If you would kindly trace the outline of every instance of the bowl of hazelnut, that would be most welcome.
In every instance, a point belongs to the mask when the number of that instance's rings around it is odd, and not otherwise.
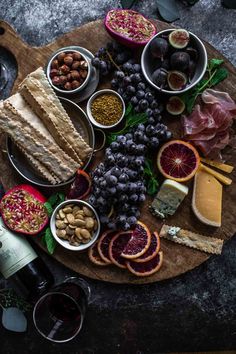
[[[73,94],[81,91],[87,84],[89,80],[91,73],[91,64],[88,58],[77,50],[65,48],[62,48],[54,54],[50,59],[47,65],[46,72],[47,77],[50,83],[55,90],[60,93],[69,94]]]

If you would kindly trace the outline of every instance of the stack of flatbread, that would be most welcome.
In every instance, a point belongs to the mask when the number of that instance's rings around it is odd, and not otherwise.
[[[17,93],[4,101],[0,102],[0,130],[8,134],[23,153],[37,172],[52,184],[57,184],[67,180],[72,176],[78,168],[82,167],[84,162],[92,152],[91,148],[84,140],[80,134],[76,131],[72,122],[50,85],[41,67],[34,72],[28,75],[21,84]]]

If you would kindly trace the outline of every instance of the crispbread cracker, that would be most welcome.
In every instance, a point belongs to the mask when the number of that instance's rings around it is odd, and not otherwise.
[[[0,107],[0,129],[9,135],[16,143],[24,148],[27,153],[33,156],[43,164],[53,173],[55,172],[60,179],[64,182],[74,174],[75,170],[63,164],[54,154],[49,152],[47,148],[42,144],[35,139],[32,128],[27,122],[21,116],[19,120],[19,115],[10,104],[6,103],[6,107],[4,102]]]
[[[221,254],[223,245],[223,240],[216,238],[206,236],[199,234],[186,230],[181,229],[177,231],[174,235],[169,234],[170,229],[172,229],[176,227],[165,225],[163,225],[160,232],[160,237],[162,237],[179,244],[184,245],[191,248],[197,249],[204,252],[214,254]]]
[[[27,76],[20,86],[20,90],[27,100],[29,94],[25,91],[26,87],[35,100],[34,104],[30,103],[33,109],[37,110],[37,114],[42,117],[50,132],[57,142],[59,146],[65,145],[65,139],[69,146],[73,149],[80,158],[84,161],[92,151],[91,147],[85,142],[81,135],[77,132],[65,110],[49,84],[42,68],[40,68]]]
[[[55,184],[60,183],[60,179],[51,172],[42,164],[31,155],[27,153],[25,149],[19,145],[17,145],[17,146],[26,157],[28,161],[37,172],[43,177],[47,179],[50,183]]]

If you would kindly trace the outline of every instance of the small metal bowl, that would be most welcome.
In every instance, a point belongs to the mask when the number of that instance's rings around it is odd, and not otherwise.
[[[167,35],[175,29],[168,29],[159,32],[148,42],[144,49],[142,53],[141,60],[141,65],[143,74],[150,85],[160,92],[173,95],[180,94],[189,90],[192,88],[201,80],[205,73],[207,66],[207,60],[208,62],[207,53],[205,47],[201,40],[193,33],[189,32],[190,38],[191,43],[198,52],[199,56],[194,76],[186,87],[181,90],[169,90],[163,89],[156,85],[152,80],[152,74],[155,69],[155,65],[150,50],[150,45],[155,38],[163,34]]]
[[[91,64],[90,60],[88,60],[87,56],[83,54],[78,50],[72,49],[68,49],[68,47],[64,47],[59,50],[56,51],[49,60],[46,67],[46,75],[48,80],[51,85],[57,92],[70,95],[70,94],[74,94],[79,92],[83,90],[88,83],[90,79],[91,75]],[[78,52],[87,63],[88,65],[88,71],[87,76],[82,85],[77,88],[73,90],[64,90],[58,87],[52,83],[52,80],[50,76],[50,70],[52,62],[61,52],[67,53],[71,53],[71,52],[75,53]]]
[[[93,125],[99,128],[104,129],[110,129],[115,127],[123,120],[125,113],[125,104],[123,99],[116,91],[109,89],[104,89],[96,92],[91,96],[87,103],[87,108],[86,106],[87,114],[87,115]],[[109,125],[103,125],[97,122],[93,117],[91,110],[91,106],[94,100],[94,99],[103,94],[112,94],[118,97],[122,104],[123,110],[122,109],[122,114],[120,118],[116,123]]]
[[[87,249],[93,245],[96,241],[100,233],[100,229],[101,227],[99,218],[97,213],[95,209],[87,202],[82,200],[75,199],[71,199],[63,202],[58,205],[53,212],[50,222],[50,228],[53,236],[56,241],[63,247],[69,250],[74,251],[83,251]],[[68,241],[60,238],[56,235],[56,216],[59,210],[63,208],[69,204],[74,204],[80,206],[85,206],[90,209],[93,213],[96,219],[97,223],[97,229],[94,233],[92,238],[88,243],[77,246],[70,245]]]

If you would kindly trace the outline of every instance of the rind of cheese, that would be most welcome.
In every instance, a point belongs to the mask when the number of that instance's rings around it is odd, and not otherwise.
[[[192,202],[192,207],[195,214],[199,220],[205,224],[212,226],[219,227],[221,226],[222,201],[222,186],[215,177],[201,169],[196,173],[194,180],[194,186]]]
[[[202,164],[200,164],[200,169],[204,170],[205,171],[210,174],[216,178],[221,182],[226,185],[230,185],[232,183],[232,179],[231,179],[227,177],[226,177],[220,173]]]
[[[231,173],[233,171],[234,167],[235,166],[233,166],[219,162],[217,161],[204,158],[201,157],[200,160],[205,163],[216,168],[221,170],[227,173]]]
[[[169,215],[173,215],[186,195],[188,194],[188,187],[175,181],[168,179],[166,179],[163,183],[153,202],[151,206],[151,210],[153,214],[162,218],[164,218]]]

